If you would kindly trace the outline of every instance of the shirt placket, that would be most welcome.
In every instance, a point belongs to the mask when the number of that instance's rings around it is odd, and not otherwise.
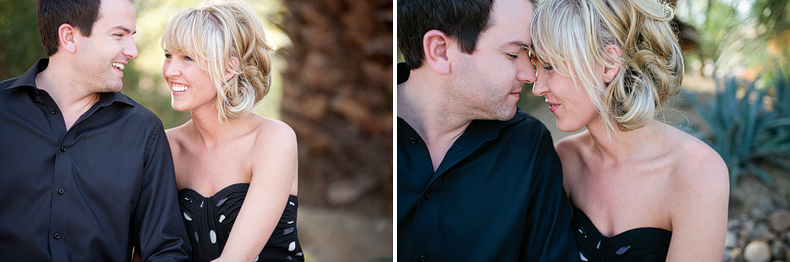
[[[69,257],[66,244],[70,237],[73,237],[68,230],[68,225],[69,221],[68,217],[69,211],[69,196],[73,194],[74,187],[69,184],[73,181],[71,147],[70,139],[67,139],[69,133],[65,131],[65,126],[63,117],[55,103],[47,96],[37,92],[38,98],[43,98],[42,108],[47,116],[52,134],[52,138],[59,141],[56,147],[49,149],[55,151],[54,158],[53,185],[51,190],[52,202],[49,227],[49,244],[52,257],[52,261],[67,261]]]

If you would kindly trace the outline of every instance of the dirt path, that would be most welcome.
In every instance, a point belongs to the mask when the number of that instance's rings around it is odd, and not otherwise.
[[[392,217],[372,216],[336,209],[299,205],[298,217],[299,237],[307,261],[313,262],[382,261],[393,261],[393,226]]]

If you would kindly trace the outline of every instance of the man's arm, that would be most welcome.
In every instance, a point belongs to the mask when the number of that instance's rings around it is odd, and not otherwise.
[[[140,195],[132,222],[133,227],[132,233],[135,237],[135,246],[139,247],[139,251],[142,261],[188,261],[191,253],[191,248],[183,221],[180,215],[180,211],[177,199],[177,191],[172,156],[162,124],[158,121],[157,126],[147,140],[145,158],[145,163]]]
[[[527,230],[521,251],[520,261],[580,261],[578,249],[571,231],[571,209],[562,182],[562,168],[560,160],[555,150],[549,133],[544,127],[536,154],[536,158],[532,184],[529,191],[530,206],[526,218],[526,226]]]

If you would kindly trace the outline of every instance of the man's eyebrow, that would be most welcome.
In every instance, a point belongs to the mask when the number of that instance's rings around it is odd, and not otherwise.
[[[121,26],[118,26],[114,27],[114,29],[118,29],[123,31],[127,33],[129,33],[133,35],[136,34],[136,31],[133,32],[129,29],[125,27]]]
[[[531,45],[529,45],[523,42],[519,41],[513,41],[509,43],[511,45],[515,45],[521,47],[521,48],[530,51],[528,50],[532,50]]]

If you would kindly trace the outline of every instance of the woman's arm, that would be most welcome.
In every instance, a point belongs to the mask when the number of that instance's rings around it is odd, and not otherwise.
[[[729,189],[729,177],[727,168],[724,162],[716,152],[706,145],[693,145],[688,152],[693,152],[681,169],[675,178],[675,197],[671,211],[672,237],[667,258],[667,261],[721,261],[724,248],[728,211]]]
[[[297,173],[297,146],[296,137],[292,129],[285,123],[267,119],[263,127],[269,130],[263,138],[259,137],[255,144],[255,150],[252,174],[252,180],[245,199],[221,256],[213,261],[254,261],[265,245],[275,228],[283,212],[290,193],[291,187]]]

